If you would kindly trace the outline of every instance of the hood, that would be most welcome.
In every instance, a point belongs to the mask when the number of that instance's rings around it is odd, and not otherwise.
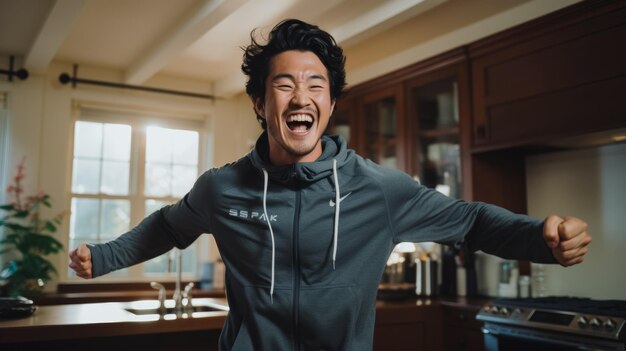
[[[258,139],[254,149],[247,155],[254,167],[260,171],[264,169],[268,172],[269,178],[274,181],[287,185],[293,185],[295,181],[314,182],[333,175],[333,159],[336,160],[338,169],[344,166],[348,161],[353,152],[347,149],[347,142],[341,136],[335,135],[336,136],[323,135],[321,139],[322,145],[322,154],[315,162],[302,162],[291,165],[272,165],[269,160],[269,145],[267,132],[264,132]]]

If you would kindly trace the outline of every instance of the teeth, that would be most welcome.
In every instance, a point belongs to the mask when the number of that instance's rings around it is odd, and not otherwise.
[[[294,114],[296,115],[291,115],[289,116],[287,121],[290,122],[307,122],[312,123],[313,121],[312,117],[310,115],[304,114]]]

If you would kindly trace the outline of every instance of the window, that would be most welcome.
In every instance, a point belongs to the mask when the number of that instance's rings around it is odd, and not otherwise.
[[[71,206],[69,247],[73,248],[82,242],[99,243],[107,242],[128,231],[148,215],[166,205],[176,202],[188,192],[199,175],[200,125],[189,122],[155,121],[148,118],[117,118],[112,114],[83,111],[80,118],[75,122],[71,187]],[[142,264],[112,273],[112,279],[129,279],[154,278],[176,270],[174,255],[170,252]],[[183,251],[183,273],[196,274],[201,244],[197,242]]]

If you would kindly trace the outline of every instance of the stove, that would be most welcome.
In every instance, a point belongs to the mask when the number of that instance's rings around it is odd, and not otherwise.
[[[571,344],[573,350],[625,350],[626,330],[626,301],[618,300],[595,300],[587,298],[552,296],[553,297],[514,299],[497,299],[485,305],[477,314],[476,319],[484,322],[483,332],[485,336],[485,343],[493,346],[487,350],[510,349],[510,345],[506,347],[502,347],[506,340],[509,345],[514,340],[513,344],[525,343],[526,347],[542,348],[534,346],[531,341],[544,345],[555,344],[545,349],[556,349],[556,343],[560,345],[558,350],[570,350],[567,345]],[[579,345],[588,345],[583,348]]]

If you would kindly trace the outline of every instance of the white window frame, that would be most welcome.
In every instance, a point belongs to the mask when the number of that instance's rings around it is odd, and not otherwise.
[[[207,137],[203,121],[186,119],[174,116],[170,118],[160,116],[154,117],[146,113],[127,110],[119,111],[113,108],[109,110],[105,108],[78,108],[71,121],[69,157],[70,162],[68,176],[68,183],[69,194],[66,206],[71,209],[72,198],[111,199],[128,199],[130,203],[130,222],[129,231],[145,218],[145,202],[149,199],[155,199],[171,203],[181,199],[172,196],[158,197],[144,195],[146,155],[146,140],[147,128],[151,126],[195,131],[199,133],[198,168],[198,176],[201,174],[205,157]],[[131,142],[129,188],[129,195],[85,194],[79,194],[72,191],[75,127],[77,121],[104,123],[125,124],[131,126]],[[144,263],[128,267],[128,274],[123,276],[113,275],[105,275],[98,278],[98,282],[108,283],[117,282],[124,282],[175,281],[175,272],[159,274],[155,273],[144,274]],[[197,280],[200,274],[200,266],[202,261],[208,259],[210,243],[207,235],[202,235],[191,245],[196,245],[196,266],[193,273],[183,273],[183,280]],[[66,275],[67,282],[87,282],[74,275]],[[66,235],[68,245],[70,241],[69,224]],[[68,246],[68,250],[74,249]]]

